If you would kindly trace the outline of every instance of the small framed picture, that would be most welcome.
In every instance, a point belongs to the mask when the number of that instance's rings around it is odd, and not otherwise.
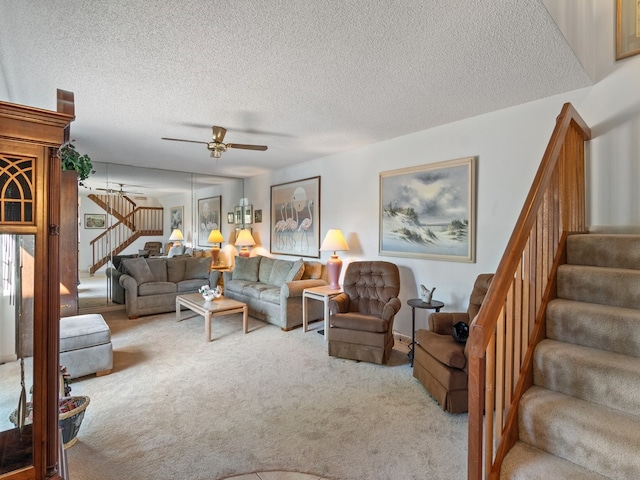
[[[262,221],[262,209],[259,209],[254,211],[254,223],[261,223]]]
[[[234,212],[228,212],[227,215],[227,223],[230,224],[234,224],[235,222],[235,217]]]
[[[106,214],[84,214],[84,224],[85,229],[104,229],[106,222]]]

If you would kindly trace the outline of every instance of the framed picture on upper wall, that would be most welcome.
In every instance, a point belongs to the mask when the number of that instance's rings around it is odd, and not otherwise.
[[[475,262],[475,156],[437,163],[380,173],[379,240],[379,254],[384,255],[466,262]]]
[[[183,230],[183,215],[184,207],[180,206],[181,207],[170,207],[169,212],[170,210],[170,219],[171,231],[178,229]]]
[[[640,0],[617,0],[616,7],[616,60],[626,58],[640,53]]]
[[[270,247],[270,253],[277,254],[292,255],[319,258],[320,254],[320,176],[271,186]]]
[[[106,228],[106,214],[84,214],[84,229],[102,229]]]
[[[197,236],[198,234],[197,245],[201,246],[210,247],[212,246],[208,242],[208,237],[211,231],[215,229],[220,229],[221,209],[221,196],[198,199],[198,212],[197,210],[198,221]]]

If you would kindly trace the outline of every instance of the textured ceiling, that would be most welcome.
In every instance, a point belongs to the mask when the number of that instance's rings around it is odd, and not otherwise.
[[[6,91],[2,100],[55,110],[56,87],[75,92],[76,118],[71,131],[79,149],[98,161],[235,177],[246,177],[492,111],[590,85],[591,81],[540,0],[501,0],[246,0],[242,1],[202,0],[183,1],[5,0],[0,1],[0,92]],[[268,152],[230,150],[218,160],[210,158],[204,145],[163,141],[162,136],[210,141],[212,124],[229,128],[225,142],[268,144]]]

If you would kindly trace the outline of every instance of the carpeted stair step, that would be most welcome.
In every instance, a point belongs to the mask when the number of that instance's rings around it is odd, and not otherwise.
[[[523,442],[517,442],[503,461],[500,477],[501,480],[547,480],[552,479],[575,480],[608,480],[607,478],[561,458],[550,454]]]
[[[640,308],[640,270],[611,268],[564,264],[558,268],[557,279],[557,289],[558,297],[570,300],[629,308]]]
[[[631,269],[640,269],[640,235],[589,234],[569,235],[567,241],[567,263],[577,265],[585,265]]]
[[[548,338],[561,341],[633,356],[640,357],[640,310],[580,302],[562,299],[556,299],[549,302],[546,317],[546,332]]]
[[[619,410],[640,417],[640,382],[638,381],[640,369],[640,358],[633,357],[577,345],[569,344],[547,339],[539,343],[534,353],[534,384],[542,387],[569,395],[587,401]]]
[[[640,418],[607,407],[594,404],[560,393],[535,386],[527,391],[521,400],[519,411],[519,434],[520,440],[544,451],[611,479],[640,479],[640,434]],[[557,475],[549,478],[559,478]]]

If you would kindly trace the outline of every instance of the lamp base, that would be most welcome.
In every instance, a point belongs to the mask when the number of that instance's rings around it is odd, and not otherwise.
[[[214,267],[218,265],[219,263],[220,248],[218,247],[212,247],[211,252],[212,250],[212,264],[210,264]]]
[[[250,251],[245,247],[244,247],[239,251],[238,255],[241,257],[250,257]]]
[[[330,282],[330,289],[339,289],[340,287],[339,282],[341,270],[343,262],[336,254],[333,254],[327,262],[327,269]]]

